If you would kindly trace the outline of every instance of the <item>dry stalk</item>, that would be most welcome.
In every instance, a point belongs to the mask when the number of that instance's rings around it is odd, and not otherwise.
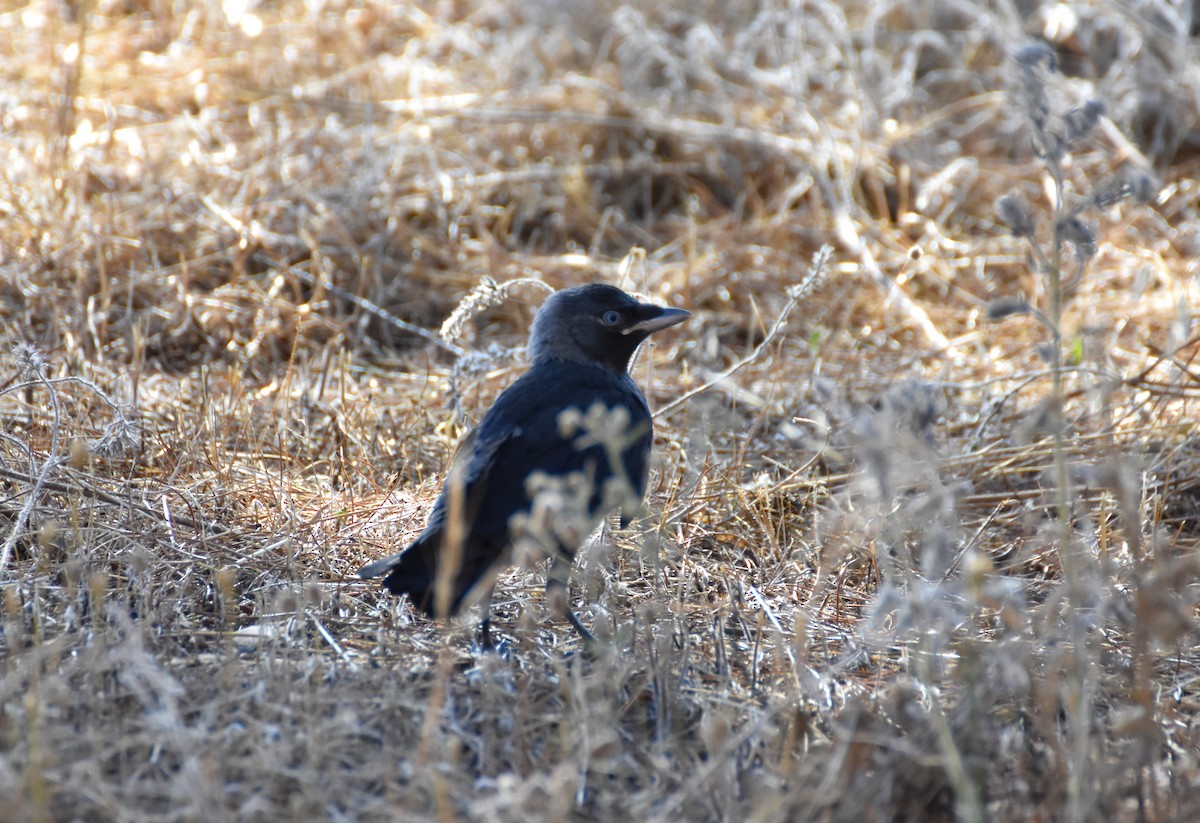
[[[683,406],[692,398],[727,380],[746,366],[756,361],[773,343],[788,321],[791,312],[803,298],[811,293],[819,286],[825,275],[825,268],[832,253],[832,246],[823,246],[814,257],[810,272],[799,283],[787,289],[787,300],[768,332],[755,348],[749,354],[735,362],[709,381],[687,392],[654,412],[655,419],[664,418]]]

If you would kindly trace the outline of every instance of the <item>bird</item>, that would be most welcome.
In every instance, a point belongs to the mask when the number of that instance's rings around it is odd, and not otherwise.
[[[614,509],[640,506],[646,488],[653,435],[651,415],[645,398],[627,370],[635,351],[651,334],[679,324],[691,316],[689,311],[642,302],[613,285],[595,283],[556,291],[547,298],[534,318],[527,347],[531,367],[502,393],[460,445],[423,532],[402,551],[363,566],[357,573],[361,579],[381,578],[390,593],[408,596],[415,608],[434,618],[457,613],[467,600],[484,599],[484,616],[479,626],[483,647],[492,649],[490,604],[496,576],[513,562],[513,544],[531,541],[552,558],[546,585],[547,593],[586,644],[595,640],[568,606],[567,587],[575,553],[601,520]],[[562,512],[563,502],[574,500],[574,511]]]

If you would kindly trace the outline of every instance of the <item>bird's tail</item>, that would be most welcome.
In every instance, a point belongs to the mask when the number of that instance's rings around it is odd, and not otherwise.
[[[414,606],[429,613],[432,606],[433,573],[415,544],[403,552],[386,557],[368,564],[359,569],[358,577],[362,579],[374,579],[386,575],[383,581],[384,586],[392,593],[398,595],[407,594]]]
[[[389,572],[400,564],[404,553],[396,554],[374,561],[363,566],[357,571],[357,576],[361,579],[366,580],[375,579]]]

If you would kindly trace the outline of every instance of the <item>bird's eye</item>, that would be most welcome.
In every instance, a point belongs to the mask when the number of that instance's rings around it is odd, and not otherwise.
[[[606,326],[612,327],[617,325],[621,319],[620,313],[614,310],[608,310],[602,317],[602,323]]]

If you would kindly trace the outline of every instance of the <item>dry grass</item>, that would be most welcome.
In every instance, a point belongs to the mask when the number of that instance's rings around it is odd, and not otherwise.
[[[1199,241],[1196,41],[1168,4],[772,3],[619,5],[605,0],[442,3],[427,9],[369,3],[148,3],[34,3],[0,12],[0,348],[12,354],[0,376],[0,790],[8,821],[79,820],[1194,820],[1200,816],[1200,655],[1197,651],[1200,350],[1190,318]],[[576,605],[602,642],[596,658],[581,656],[569,627],[544,614],[538,569],[507,575],[497,598],[507,657],[474,654],[469,622],[432,626],[351,573],[419,531],[459,436],[521,368],[520,346],[543,291],[520,277],[557,287],[605,279],[697,313],[642,356],[636,377],[661,413],[647,517],[597,538],[576,572]],[[1086,269],[1067,256],[1057,285],[1030,250],[1051,259],[1054,176],[1094,240]],[[1060,155],[1036,156],[1039,94],[1056,118],[1098,96],[1109,116]],[[1015,50],[1033,34],[1052,40],[1061,73],[1023,82]],[[791,309],[789,295],[824,242],[835,248],[824,285]],[[1086,200],[1143,170],[1158,182],[1149,203]],[[476,295],[440,338],[435,331],[486,277],[502,286]],[[1004,225],[996,204],[1015,191],[1039,224],[1008,208]]]

